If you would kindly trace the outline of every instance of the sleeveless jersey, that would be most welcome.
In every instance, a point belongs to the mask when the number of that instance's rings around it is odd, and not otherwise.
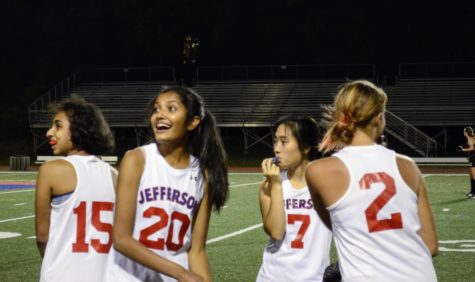
[[[420,221],[418,217],[418,197],[404,181],[398,170],[395,152],[379,145],[368,146],[348,146],[333,155],[342,161],[348,169],[350,177],[350,185],[345,194],[335,203],[327,208],[330,213],[332,224],[332,228],[335,239],[343,281],[414,281],[421,282],[437,280],[430,253],[420,236],[416,233],[420,228]]]
[[[185,169],[176,169],[170,166],[160,153],[156,144],[152,143],[139,148],[143,151],[145,158],[145,164],[143,173],[141,177],[137,193],[136,213],[133,233],[133,237],[159,256],[176,263],[188,270],[188,251],[190,247],[192,221],[203,196],[203,179],[197,159],[190,155],[190,166]],[[173,278],[150,269],[134,261],[114,250],[109,260],[109,267],[107,275],[108,281],[177,281]]]
[[[41,268],[40,281],[103,281],[105,269],[112,242],[113,209],[115,200],[115,193],[110,166],[94,156],[80,156],[75,155],[62,158],[72,164],[76,172],[77,184],[70,197],[61,204],[51,204],[51,211],[49,237]]]
[[[287,174],[287,170],[280,173],[283,180],[282,184],[284,204],[286,220],[286,232],[283,239],[279,241],[270,239],[270,240],[264,251],[263,257],[263,261],[256,280],[261,282],[268,281],[322,281],[325,268],[329,265],[330,260],[329,256],[332,233],[323,223],[314,209],[310,194],[307,187],[299,189],[293,188]]]

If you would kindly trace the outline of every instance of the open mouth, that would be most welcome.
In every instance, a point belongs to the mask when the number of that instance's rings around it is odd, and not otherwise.
[[[171,125],[164,123],[157,123],[155,127],[156,131],[159,132],[163,132],[171,128]]]

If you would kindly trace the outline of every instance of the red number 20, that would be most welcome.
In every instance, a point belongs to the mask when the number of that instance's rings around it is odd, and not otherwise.
[[[114,203],[110,202],[92,202],[92,211],[91,222],[93,227],[98,231],[107,233],[109,237],[108,241],[104,244],[98,239],[91,239],[90,243],[95,251],[98,253],[109,253],[112,243],[111,237],[112,235],[112,223],[107,223],[101,222],[100,217],[101,211],[112,211],[113,209]],[[76,234],[76,242],[72,244],[72,252],[78,253],[87,253],[89,250],[89,244],[85,241],[86,234],[86,230],[87,202],[83,201],[72,211],[77,215]]]
[[[143,215],[146,219],[155,216],[159,217],[158,221],[150,226],[144,229],[140,233],[140,242],[149,248],[163,250],[166,244],[167,250],[177,251],[183,246],[184,242],[184,238],[190,224],[190,220],[187,215],[176,211],[172,212],[170,217],[163,208],[151,207],[144,211]],[[164,238],[159,238],[154,241],[149,239],[149,236],[166,227],[170,218],[171,222],[166,240],[166,243]],[[182,223],[180,229],[178,233],[178,243],[173,242],[173,238],[175,222],[177,220]]]
[[[396,193],[395,183],[393,178],[389,175],[384,172],[379,172],[377,173],[369,173],[364,175],[359,182],[360,189],[371,189],[371,185],[377,183],[382,183],[385,185],[385,189],[383,191],[368,207],[365,211],[366,218],[367,220],[368,230],[370,233],[375,232],[394,229],[399,229],[403,228],[402,218],[401,213],[392,213],[390,219],[377,220],[377,214],[388,202]]]

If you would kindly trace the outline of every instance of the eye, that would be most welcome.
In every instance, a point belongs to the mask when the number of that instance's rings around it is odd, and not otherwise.
[[[176,112],[177,110],[178,109],[174,106],[170,106],[169,109],[170,112]]]

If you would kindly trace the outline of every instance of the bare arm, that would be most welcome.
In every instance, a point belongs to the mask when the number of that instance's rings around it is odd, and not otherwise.
[[[141,176],[143,172],[145,160],[143,154],[139,149],[135,149],[126,153],[120,165],[118,182],[115,214],[113,230],[113,240],[115,249],[131,259],[141,264],[158,272],[174,277],[180,281],[201,281],[197,279],[190,279],[190,275],[188,271],[181,266],[162,257],[154,253],[141,243],[133,238],[133,229],[135,217],[138,188]]]
[[[51,203],[53,195],[62,195],[74,191],[77,181],[76,173],[74,167],[68,162],[64,160],[54,160],[45,163],[41,166],[37,177],[35,201],[35,221],[37,245],[41,256],[43,257],[49,237],[50,220],[51,212]]]
[[[470,152],[475,150],[475,138],[473,138],[467,135],[467,146],[464,148],[462,148],[462,151],[466,152]]]
[[[331,222],[329,213],[326,208],[337,202],[346,192],[350,183],[350,178],[348,170],[341,160],[335,157],[328,157],[313,162],[306,168],[306,179],[310,194],[311,194],[315,209],[320,217],[327,227],[331,230]]]
[[[37,178],[36,185],[35,210],[35,216],[36,238],[37,244],[41,257],[44,257],[46,247],[49,237],[50,216],[51,212],[51,188],[50,184],[48,180],[52,177],[48,176],[51,172],[48,168],[48,163],[45,163],[40,167]]]
[[[421,175],[419,189],[418,217],[419,216],[421,227],[418,232],[425,244],[429,250],[432,256],[436,256],[438,252],[438,244],[435,224],[430,204],[425,182]]]
[[[435,225],[425,182],[419,169],[413,160],[403,155],[397,155],[397,165],[404,182],[411,188],[418,197],[418,216],[420,221],[421,227],[418,231],[419,236],[420,236],[432,255],[433,256],[437,255],[438,249],[438,245]]]
[[[322,199],[321,194],[322,185],[319,183],[321,171],[321,164],[314,162],[306,168],[306,179],[309,191],[311,195],[314,206],[314,208],[317,212],[319,216],[329,230],[332,230],[331,221],[330,216]]]
[[[206,242],[207,238],[212,206],[207,191],[207,187],[205,187],[204,196],[201,202],[196,215],[195,216],[192,228],[191,247],[188,252],[188,256],[190,271],[197,274],[205,281],[211,281],[211,274],[210,270],[209,263],[206,251]]]
[[[265,232],[274,240],[280,240],[284,237],[286,224],[285,213],[283,200],[282,181],[280,174],[280,170],[278,166],[272,163],[272,158],[264,159],[261,165],[266,179],[260,186],[259,199],[262,218]]]

